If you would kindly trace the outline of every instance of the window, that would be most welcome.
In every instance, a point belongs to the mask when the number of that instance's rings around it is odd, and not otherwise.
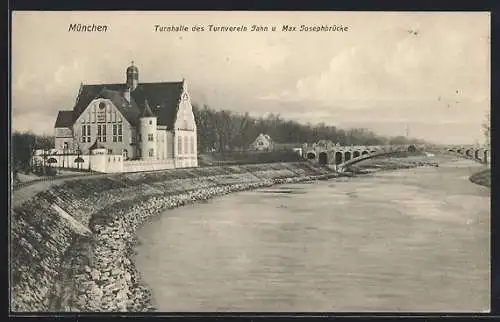
[[[178,138],[178,154],[182,154],[182,138],[180,135]]]
[[[82,125],[82,130],[81,137],[82,135],[81,142],[90,142],[91,131],[90,130],[90,125]]]
[[[149,125],[152,125],[152,120],[149,120]]]
[[[123,149],[123,150],[122,154],[125,160],[129,159],[128,158],[128,153],[127,149]]]
[[[106,124],[98,124],[97,127],[97,140],[100,142],[106,142]]]
[[[123,138],[122,133],[122,124],[113,124],[113,142],[122,142]]]
[[[123,139],[122,124],[118,124],[118,142],[122,142]]]
[[[108,154],[113,154],[113,150],[111,149],[109,149],[107,150]]]
[[[186,153],[187,154],[189,150],[188,147],[189,143],[188,141],[189,137],[185,137],[184,142],[184,153]]]
[[[194,137],[191,137],[191,142],[190,140],[191,146],[191,150],[190,148],[191,154],[192,154],[196,153],[194,151]]]
[[[154,141],[154,135],[152,134],[148,134],[148,141]]]
[[[149,157],[154,157],[154,149],[149,149]]]

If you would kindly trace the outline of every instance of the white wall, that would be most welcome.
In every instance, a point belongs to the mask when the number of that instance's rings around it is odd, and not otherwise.
[[[159,160],[164,160],[168,158],[167,151],[168,153],[167,144],[167,132],[164,130],[157,130],[157,155],[156,159]]]
[[[46,161],[47,159],[52,158],[57,159],[57,163],[51,164],[50,166],[58,168],[66,168],[85,169],[89,169],[89,155],[79,155],[85,161],[82,163],[77,163],[73,161],[79,156],[75,154],[67,155],[47,155]],[[43,165],[43,156],[39,155],[35,155],[33,158],[33,162],[39,165]],[[46,162],[46,165],[48,166],[50,165]]]
[[[198,162],[197,157],[179,157],[175,159],[175,167],[178,168],[196,167],[198,166]]]
[[[173,159],[174,157],[175,147],[174,145],[175,143],[174,139],[174,135],[171,131],[167,131],[166,134],[166,151],[167,159]]]
[[[150,171],[163,170],[167,169],[171,169],[175,168],[174,159],[168,159],[166,160],[149,160],[131,161],[127,161],[123,162],[123,172],[129,172]]]

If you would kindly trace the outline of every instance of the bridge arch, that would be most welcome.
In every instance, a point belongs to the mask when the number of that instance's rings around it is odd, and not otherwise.
[[[407,151],[413,153],[417,151],[417,150],[416,146],[412,144],[413,145],[408,146]]]
[[[336,153],[335,151],[335,164],[337,165],[342,163],[343,157],[342,152],[337,151]]]
[[[476,159],[480,159],[479,153],[481,152],[478,150],[477,149],[474,153],[474,158]]]
[[[378,151],[376,150],[373,150],[369,152],[373,153],[376,153]]]
[[[344,159],[345,161],[349,161],[350,160],[352,155],[350,151],[346,151],[344,154]]]
[[[360,151],[357,151],[357,150],[353,152],[353,158],[356,158],[360,156]]]
[[[465,151],[465,154],[470,157],[472,157],[472,150],[469,149]]]
[[[313,152],[311,151],[307,153],[306,156],[308,160],[311,160],[316,158],[316,154]]]
[[[319,164],[324,165],[328,164],[328,156],[326,152],[320,152],[318,158],[318,160]]]
[[[369,152],[365,150],[365,151],[362,152],[362,155],[365,155],[369,153]]]
[[[463,154],[463,149],[458,149],[457,152],[461,154]]]

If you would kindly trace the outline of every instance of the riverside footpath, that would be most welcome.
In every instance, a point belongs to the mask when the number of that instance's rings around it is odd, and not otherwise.
[[[10,221],[10,259],[11,311],[16,312],[71,312],[86,311],[103,312],[152,311],[150,290],[141,283],[141,279],[131,259],[136,240],[135,231],[145,220],[168,209],[234,192],[280,184],[332,178],[337,176],[332,170],[307,163],[300,162],[166,170],[158,172],[106,175],[66,180],[50,185],[43,191],[31,191],[28,196],[21,188],[12,194]]]

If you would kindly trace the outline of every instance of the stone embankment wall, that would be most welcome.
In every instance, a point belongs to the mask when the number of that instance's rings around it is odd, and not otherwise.
[[[166,209],[228,193],[288,182],[295,182],[327,178],[335,176],[330,170],[305,163],[282,163],[205,168],[178,169],[152,173],[119,174],[89,179],[68,181],[39,193],[28,201],[12,209],[10,218],[11,232],[10,238],[11,310],[19,312],[49,311],[151,311],[151,294],[148,288],[140,283],[140,278],[131,259],[135,242],[135,231],[142,222]]]

